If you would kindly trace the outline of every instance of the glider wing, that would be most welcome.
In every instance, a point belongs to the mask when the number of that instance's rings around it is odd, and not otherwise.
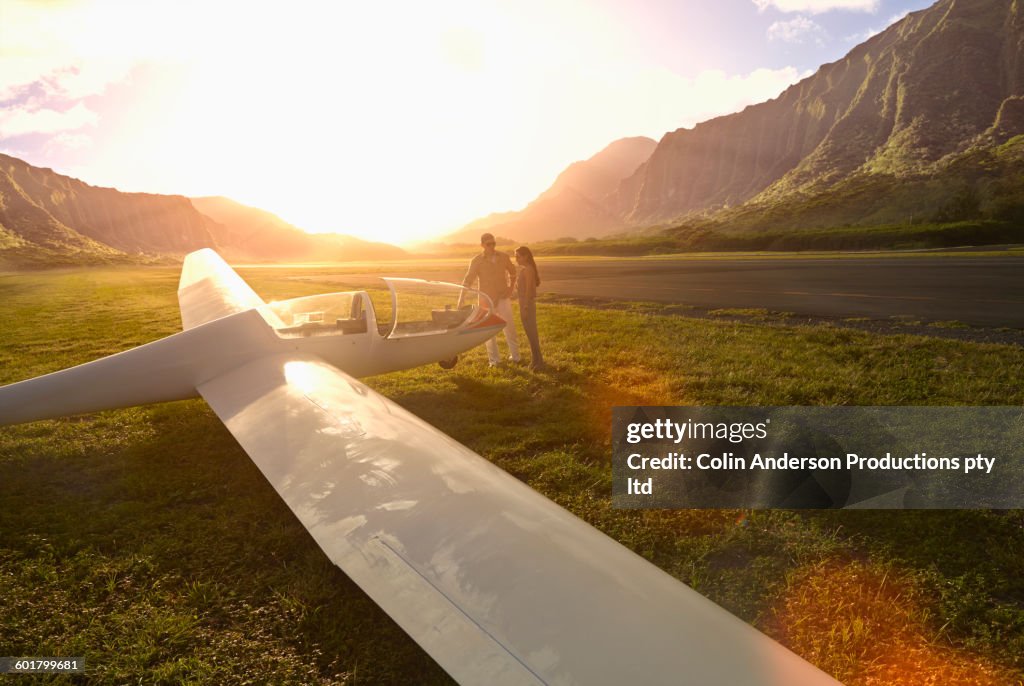
[[[319,358],[286,354],[259,358],[198,386],[200,392],[327,555],[461,684],[669,684],[802,686],[838,683],[816,668],[444,434]]]

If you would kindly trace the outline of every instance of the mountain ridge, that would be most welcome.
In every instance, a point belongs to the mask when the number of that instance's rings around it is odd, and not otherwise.
[[[37,167],[17,158],[0,154],[0,226],[18,238],[20,247],[38,245],[50,251],[71,253],[124,254],[185,252],[214,244],[211,221],[198,213],[184,196],[159,195],[142,193],[123,193],[115,189],[92,186],[77,179],[59,174],[51,169]]]
[[[308,261],[344,261],[370,259],[394,259],[406,256],[406,252],[400,248],[384,243],[367,241],[343,234],[333,233],[311,234],[287,222],[272,212],[243,204],[223,196],[204,196],[190,199],[196,209],[223,227],[223,241],[231,255],[244,259],[265,259],[272,254],[275,260]]]
[[[136,261],[148,262],[179,258],[188,252],[207,247],[219,250],[226,258],[265,261],[288,259],[308,261],[336,261],[403,257],[407,253],[395,246],[369,242],[341,234],[309,234],[266,211],[248,207],[220,197],[221,210],[227,202],[235,205],[228,224],[198,210],[186,196],[120,192],[113,188],[99,187],[8,155],[0,154],[0,263],[13,267]],[[211,213],[220,214],[213,201],[206,206]]]
[[[942,166],[986,143],[985,136],[997,134],[1004,141],[1023,130],[1024,112],[1020,98],[1024,90],[1024,23],[1017,0],[941,0],[930,7],[914,12],[849,51],[842,59],[825,65],[772,100],[665,135],[647,162],[621,183],[609,202],[610,209],[632,227],[668,224],[696,216],[713,216],[744,205],[750,209],[784,203],[795,205],[814,197],[825,205],[828,193],[866,175],[881,175],[898,181],[943,172]],[[916,208],[920,215],[928,209],[923,203]],[[884,196],[871,202],[885,203]]]
[[[769,100],[665,134],[645,159],[605,194],[564,195],[558,181],[522,211],[487,222],[487,231],[518,240],[595,237],[655,230],[780,231],[949,220],[1004,219],[1018,211],[1014,193],[1024,193],[1024,164],[1014,146],[996,152],[1024,131],[1024,11],[1020,0],[938,0],[932,6],[909,14]],[[475,242],[469,226],[449,237]]]
[[[561,172],[552,184],[521,210],[495,213],[469,223],[457,231],[445,237],[446,241],[476,243],[481,232],[486,231],[517,241],[530,242],[567,237],[582,238],[604,236],[625,229],[625,223],[605,205],[605,199],[617,186],[620,180],[635,170],[650,154],[657,144],[653,139],[637,136],[617,139],[586,160],[574,162]]]

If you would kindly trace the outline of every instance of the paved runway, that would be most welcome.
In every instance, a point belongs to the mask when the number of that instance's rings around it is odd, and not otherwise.
[[[539,260],[543,292],[567,295],[679,303],[709,308],[758,308],[830,317],[911,318],[926,321],[956,321],[978,326],[1024,328],[1024,258],[1016,257],[921,257],[835,258],[639,259]],[[463,268],[434,267],[429,270],[410,268],[400,275],[460,282]]]
[[[679,260],[641,263],[624,260],[615,265],[565,269],[561,264],[546,270],[547,290],[554,293],[674,302],[712,308],[761,308],[821,316],[886,318],[901,316],[930,320],[954,320],[974,325],[1024,327],[1024,259],[1016,258],[912,258],[853,259]]]

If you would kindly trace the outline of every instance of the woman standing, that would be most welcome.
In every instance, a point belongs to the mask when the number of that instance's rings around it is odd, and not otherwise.
[[[515,249],[515,256],[519,269],[516,284],[517,294],[519,302],[521,324],[530,344],[532,354],[530,368],[534,371],[546,368],[540,349],[536,317],[536,290],[540,283],[540,279],[536,264],[531,250],[523,245]]]

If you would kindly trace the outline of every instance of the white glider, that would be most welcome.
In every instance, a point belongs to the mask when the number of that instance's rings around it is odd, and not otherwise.
[[[692,684],[702,686],[834,686],[837,681],[632,552],[445,435],[353,378],[451,359],[495,334],[505,324],[484,306],[428,309],[421,298],[402,296],[419,287],[458,298],[461,286],[386,278],[392,294],[391,324],[381,328],[367,292],[322,295],[266,304],[215,252],[203,249],[186,257],[178,292],[184,332],[86,364],[0,388],[0,425],[202,395],[327,555],[461,684]]]

